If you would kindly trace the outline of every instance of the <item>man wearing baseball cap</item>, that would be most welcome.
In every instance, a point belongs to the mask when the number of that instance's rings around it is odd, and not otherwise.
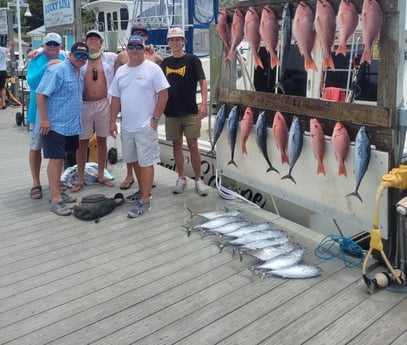
[[[114,186],[114,183],[104,177],[104,170],[107,157],[107,137],[111,134],[109,133],[110,123],[110,103],[107,95],[108,89],[113,79],[115,61],[117,57],[116,53],[102,51],[103,38],[101,33],[96,30],[89,30],[85,36],[85,42],[89,49],[89,58],[84,68],[85,72],[83,99],[83,105],[82,120],[83,132],[80,136],[79,147],[76,156],[78,171],[78,179],[77,184],[72,187],[72,191],[76,192],[80,190],[84,187],[85,173],[85,166],[87,159],[89,141],[95,131],[97,139],[97,150],[98,172],[97,183],[110,187]]]
[[[161,64],[161,66],[171,86],[169,90],[169,98],[164,113],[166,117],[165,123],[166,139],[173,142],[173,153],[178,176],[173,193],[178,194],[183,192],[187,185],[184,168],[183,139],[183,135],[185,135],[190,153],[191,157],[191,163],[195,177],[195,188],[197,193],[201,196],[206,196],[208,193],[208,189],[201,178],[201,158],[198,146],[198,138],[200,137],[201,119],[207,116],[207,83],[201,62],[198,57],[192,54],[188,54],[184,51],[185,39],[184,31],[180,27],[169,28],[167,35],[167,42],[172,52],[172,56],[165,58]],[[196,102],[196,92],[198,82],[200,86],[202,99],[199,109]]]
[[[50,210],[58,215],[65,216],[71,214],[71,210],[65,206],[65,202],[60,191],[60,179],[64,159],[66,151],[75,151],[78,147],[79,135],[82,131],[81,115],[82,109],[82,100],[84,71],[81,69],[85,64],[89,56],[89,50],[85,43],[80,42],[76,42],[71,48],[68,59],[60,63],[55,64],[49,67],[45,72],[37,88],[36,93],[39,116],[37,118],[35,132],[42,134],[44,158],[49,159],[47,171],[50,193],[51,191],[50,206]]]

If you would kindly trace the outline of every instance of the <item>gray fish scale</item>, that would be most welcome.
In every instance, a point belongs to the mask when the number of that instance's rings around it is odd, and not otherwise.
[[[226,104],[223,104],[219,109],[216,118],[213,132],[214,134],[213,144],[212,145],[211,152],[214,152],[215,146],[220,136],[226,122]]]
[[[237,165],[234,160],[234,154],[235,150],[237,133],[238,129],[238,107],[234,106],[231,111],[228,118],[227,127],[228,138],[231,151],[231,159],[228,163],[228,165],[231,164],[235,165],[237,168]]]
[[[280,269],[297,264],[302,260],[306,252],[306,248],[298,248],[288,253],[282,254],[261,264],[256,266],[255,269],[265,269],[276,270]]]
[[[262,261],[265,261],[273,259],[273,258],[283,254],[288,253],[294,250],[295,249],[300,248],[300,245],[296,243],[290,242],[288,242],[281,245],[282,246],[272,247],[268,247],[252,251],[247,251],[246,254],[250,255]]]
[[[290,178],[295,184],[296,182],[292,176],[292,171],[301,153],[303,145],[303,135],[301,127],[300,120],[298,116],[294,116],[289,132],[288,149],[289,162],[289,166],[290,166],[288,174],[281,179]]]
[[[317,266],[308,265],[304,264],[297,264],[295,265],[276,270],[272,270],[268,271],[265,275],[273,275],[293,279],[303,279],[315,277],[320,276],[322,272],[321,268]]]
[[[274,226],[272,222],[265,222],[263,223],[259,223],[251,224],[244,226],[233,232],[228,233],[227,236],[230,237],[240,237],[246,234],[248,234],[252,232],[260,231],[264,231],[274,229]]]
[[[235,245],[244,244],[260,240],[267,239],[286,237],[288,237],[288,233],[282,230],[275,230],[273,231],[258,231],[247,234],[236,239],[232,240],[229,242],[231,245]]]
[[[258,116],[258,118],[256,122],[256,142],[262,154],[268,165],[266,172],[273,171],[274,171],[278,173],[280,172],[275,168],[272,165],[268,155],[267,144],[267,125],[265,111],[262,111]]]
[[[205,229],[207,230],[219,227],[225,225],[229,223],[235,222],[242,219],[238,218],[240,217],[232,216],[221,216],[223,217],[218,217],[207,221],[201,224],[196,225],[191,228],[192,230],[199,229]]]

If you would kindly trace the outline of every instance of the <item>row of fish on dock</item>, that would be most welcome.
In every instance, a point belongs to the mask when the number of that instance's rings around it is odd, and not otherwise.
[[[317,266],[305,264],[303,260],[308,249],[293,241],[286,231],[278,228],[271,222],[262,222],[256,223],[245,220],[240,210],[225,208],[225,211],[215,211],[203,213],[195,213],[189,209],[191,217],[199,217],[203,218],[203,222],[193,225],[185,225],[188,237],[193,232],[199,231],[203,238],[207,233],[218,237],[213,241],[220,249],[221,253],[225,247],[231,247],[233,255],[238,251],[241,262],[244,255],[248,255],[256,259],[256,262],[251,264],[249,269],[252,273],[259,272],[262,278],[269,276],[277,276],[285,278],[300,279],[309,278],[318,276],[322,273],[322,269]]]
[[[226,124],[226,129],[231,152],[231,158],[227,165],[233,164],[237,169],[237,164],[235,160],[235,151],[238,135],[238,131],[240,126],[241,149],[243,157],[247,152],[246,143],[254,125],[254,113],[250,106],[246,107],[243,117],[239,122],[239,107],[234,105],[227,116],[227,104],[222,104],[218,111],[215,122],[213,136],[212,150],[214,154],[216,144]],[[304,134],[299,116],[294,116],[289,130],[285,118],[281,112],[276,111],[274,115],[272,130],[277,148],[280,152],[281,162],[289,165],[289,173],[281,178],[296,182],[292,174],[295,165],[300,156],[302,150]],[[354,170],[356,183],[355,190],[345,196],[354,196],[363,201],[358,191],[369,164],[371,153],[371,147],[369,138],[365,127],[361,126],[355,138]],[[338,120],[335,125],[330,141],[337,161],[339,165],[338,174],[346,177],[347,173],[345,164],[349,151],[351,140],[344,124]],[[310,132],[309,132],[312,150],[317,163],[317,174],[326,175],[324,161],[326,149],[326,143],[325,134],[321,125],[316,118],[310,118]],[[266,172],[274,171],[279,174],[279,172],[272,164],[267,143],[268,134],[267,115],[265,111],[261,111],[258,115],[256,122],[256,142],[267,164]]]
[[[226,59],[231,60],[235,56],[236,50],[245,37],[252,51],[255,67],[265,68],[258,53],[262,41],[270,57],[271,69],[280,64],[279,81],[283,81],[287,65],[288,56],[293,36],[304,59],[304,70],[319,70],[312,56],[312,52],[316,41],[320,41],[323,57],[323,63],[322,68],[335,70],[332,52],[336,36],[338,40],[336,55],[341,54],[346,56],[348,42],[354,33],[359,23],[359,14],[354,4],[349,0],[341,0],[337,14],[328,0],[317,0],[316,4],[315,13],[305,1],[300,1],[297,5],[293,19],[289,3],[286,3],[282,13],[280,34],[280,25],[272,7],[268,5],[263,6],[261,10],[252,6],[247,8],[245,15],[243,10],[238,8],[234,9],[231,24],[228,10],[224,9],[219,13],[217,31],[224,45]],[[364,49],[360,61],[360,65],[364,62],[371,64],[372,58],[372,46],[378,38],[384,19],[383,13],[376,0],[364,0],[360,16],[362,24],[362,34]]]

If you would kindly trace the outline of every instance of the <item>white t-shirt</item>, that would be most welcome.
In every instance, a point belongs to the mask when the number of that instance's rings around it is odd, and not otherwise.
[[[143,63],[135,67],[130,67],[126,64],[118,68],[108,92],[110,96],[119,97],[121,102],[121,116],[122,118],[121,127],[128,132],[135,132],[149,126],[157,101],[157,94],[161,91],[170,87],[170,86],[161,68],[156,63],[146,60]]]
[[[7,69],[6,58],[7,53],[8,55],[9,49],[4,47],[0,47],[0,71],[6,71]]]

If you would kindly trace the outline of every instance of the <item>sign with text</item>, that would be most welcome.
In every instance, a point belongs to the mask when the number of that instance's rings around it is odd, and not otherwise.
[[[74,0],[43,0],[44,23],[46,28],[54,27],[56,26],[74,24]]]

